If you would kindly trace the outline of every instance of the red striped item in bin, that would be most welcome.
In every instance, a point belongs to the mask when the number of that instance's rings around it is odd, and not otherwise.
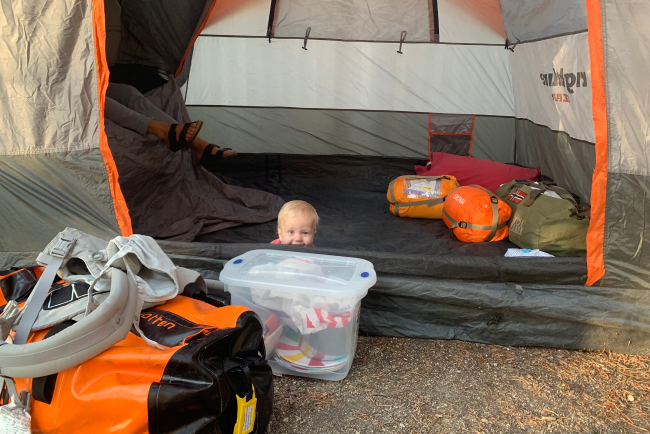
[[[350,312],[345,312],[344,314],[335,316],[329,312],[318,308],[310,308],[302,312],[305,316],[305,322],[308,329],[324,329],[323,325],[325,324],[330,328],[342,328],[349,324],[350,320]]]

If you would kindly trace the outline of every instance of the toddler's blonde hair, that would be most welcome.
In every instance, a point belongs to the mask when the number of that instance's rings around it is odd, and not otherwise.
[[[319,221],[319,217],[315,209],[312,205],[307,202],[300,200],[294,200],[286,203],[281,209],[278,215],[278,230],[280,230],[285,217],[292,215],[307,215],[312,217],[314,221],[313,228],[314,233],[316,233]]]

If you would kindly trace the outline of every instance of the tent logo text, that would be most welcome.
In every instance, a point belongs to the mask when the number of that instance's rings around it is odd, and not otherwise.
[[[560,68],[559,72],[553,68],[553,73],[541,73],[540,78],[544,86],[553,87],[564,87],[569,94],[573,94],[576,87],[587,87],[587,76],[585,71],[575,73],[571,72],[565,74],[563,68]],[[565,94],[555,93],[552,96],[554,101],[559,102],[570,102],[569,95]]]

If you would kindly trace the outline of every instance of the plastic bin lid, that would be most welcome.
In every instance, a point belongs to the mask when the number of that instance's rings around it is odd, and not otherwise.
[[[373,265],[368,261],[362,259],[316,254],[288,252],[263,249],[250,251],[230,260],[224,267],[220,274],[220,281],[228,285],[274,290],[305,294],[310,294],[333,297],[362,297],[366,295],[369,288],[376,284],[376,275]]]

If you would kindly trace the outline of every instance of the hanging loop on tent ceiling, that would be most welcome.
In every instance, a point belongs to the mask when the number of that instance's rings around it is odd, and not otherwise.
[[[402,45],[406,39],[407,31],[402,31],[401,33],[400,40],[400,44],[399,49],[396,53],[403,54],[401,50],[402,50]]]
[[[311,28],[312,27],[308,27],[306,31],[306,33],[304,39],[304,44],[302,48],[305,50],[307,50],[307,42],[310,34]]]
[[[517,43],[511,44],[511,43],[508,38],[506,38],[505,43],[505,49],[509,50],[512,52],[514,52],[515,47],[521,42],[517,37]]]

